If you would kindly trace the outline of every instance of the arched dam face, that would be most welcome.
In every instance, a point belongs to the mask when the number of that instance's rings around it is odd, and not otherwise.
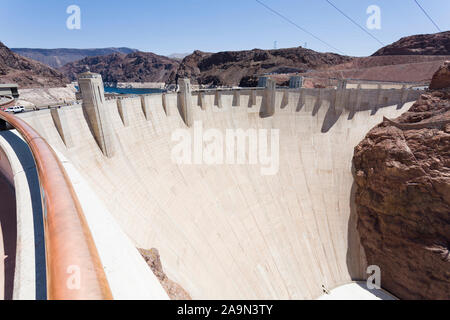
[[[194,299],[312,299],[321,296],[324,288],[329,290],[352,281],[366,278],[366,263],[356,227],[356,214],[353,201],[352,157],[354,148],[370,129],[382,121],[382,117],[394,118],[404,112],[409,104],[399,106],[390,95],[401,94],[398,90],[386,90],[386,96],[377,100],[383,105],[375,105],[370,102],[377,99],[376,90],[368,90],[366,94],[353,90],[346,90],[346,96],[339,105],[335,105],[335,90],[302,89],[288,92],[277,90],[274,97],[274,110],[265,115],[263,90],[253,94],[247,90],[236,96],[233,92],[206,93],[201,97],[194,93],[190,111],[191,127],[186,126],[176,94],[158,94],[121,100],[119,109],[117,101],[109,99],[104,103],[109,129],[103,132],[110,139],[114,152],[109,158],[102,153],[80,105],[57,109],[58,121],[49,109],[20,115],[48,141],[51,146],[69,160],[88,182],[136,247],[159,250],[164,270],[169,278],[181,285]],[[267,156],[279,151],[279,164],[271,174],[261,172],[270,165],[249,160],[251,152],[247,145],[244,163],[227,163],[225,152],[223,164],[196,163],[192,152],[193,164],[178,163],[173,160],[173,150],[180,142],[180,133],[191,136],[194,142],[200,123],[204,133],[213,128],[202,147],[207,149],[213,136],[226,136],[226,130],[251,129],[259,133],[267,129],[267,146],[258,143],[258,151],[267,151]],[[279,150],[273,141],[279,136]]]

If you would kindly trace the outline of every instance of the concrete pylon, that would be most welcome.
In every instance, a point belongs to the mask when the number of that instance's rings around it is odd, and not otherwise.
[[[258,80],[258,85],[256,86],[261,87],[265,87],[267,86],[267,82],[269,79],[269,77],[263,76],[264,77],[259,77]]]
[[[51,115],[56,128],[60,136],[67,148],[70,148],[74,146],[73,140],[71,134],[68,121],[65,110],[60,109],[58,108],[54,108],[56,109],[51,109]]]
[[[335,111],[341,111],[343,107],[343,102],[345,98],[345,89],[343,89],[342,84],[341,82],[340,82],[336,90],[333,91],[334,95],[333,99],[334,103],[333,102],[333,107]]]
[[[361,97],[362,99],[361,86],[362,88],[361,84],[358,84],[357,87],[356,92],[357,90],[356,97],[356,101],[354,110],[359,111],[361,107]]]
[[[405,103],[407,102],[408,94],[409,93],[407,89],[406,85],[403,85],[401,89],[401,94],[400,92],[401,97],[400,98],[400,102],[398,106],[398,108],[402,108]]]
[[[378,84],[377,89],[378,90],[377,95],[377,103],[374,110],[378,110],[382,105],[383,99],[384,98],[383,94],[383,90],[381,84]]]
[[[151,115],[149,102],[146,95],[141,95],[141,106],[145,117],[148,122],[150,119],[150,115]]]
[[[124,104],[122,99],[117,99],[117,105],[119,114],[125,127],[129,126],[129,119],[128,110]]]
[[[169,110],[167,102],[167,95],[168,94],[164,93],[162,95],[162,105],[166,115],[168,116],[169,114]]]
[[[241,106],[240,105],[240,91],[238,90],[234,90],[233,95],[233,97],[232,106],[237,107]]]
[[[281,104],[281,108],[284,108],[288,106],[289,102],[289,91],[287,90],[285,90],[283,94],[283,96]]]
[[[189,79],[185,78],[180,80],[179,83],[178,104],[179,110],[185,124],[189,127],[191,127],[193,122],[192,109],[192,102],[191,85]]]
[[[341,80],[339,80],[337,88],[339,90],[343,90],[347,88],[347,82],[349,82],[345,79]]]
[[[222,108],[222,95],[220,91],[216,90],[215,95],[214,105],[218,107],[218,108]]]
[[[197,104],[201,107],[202,110],[205,110],[206,109],[205,94],[203,92],[199,92],[198,95],[198,100]]]
[[[250,99],[249,105],[252,106],[256,105],[256,101],[257,97],[256,90],[252,89],[251,91],[250,89],[250,94],[249,101]]]
[[[303,77],[301,76],[291,76],[289,82],[289,88],[302,88],[303,86]]]
[[[276,93],[276,81],[271,79],[267,79],[265,91],[264,89],[264,102],[263,107],[261,111],[261,116],[266,117],[271,116],[273,115],[275,111]]]
[[[103,154],[108,157],[112,157],[114,154],[114,148],[110,121],[107,112],[105,102],[103,82],[100,74],[92,73],[88,71],[79,75],[78,81],[82,96],[83,102],[82,104],[83,112],[94,137]]]

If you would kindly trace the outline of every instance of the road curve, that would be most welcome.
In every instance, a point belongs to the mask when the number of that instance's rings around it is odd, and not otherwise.
[[[16,229],[14,228],[16,207],[15,205],[16,201],[15,196],[14,189],[0,173],[0,193],[2,197],[0,209],[0,300],[8,300],[12,299],[12,292],[15,263]]]
[[[0,118],[18,130],[29,146],[35,160],[39,178],[43,200],[47,265],[47,284],[48,298],[52,300],[87,300],[112,299],[112,295],[93,240],[78,199],[63,167],[52,149],[42,137],[27,123],[13,115],[0,111]]]

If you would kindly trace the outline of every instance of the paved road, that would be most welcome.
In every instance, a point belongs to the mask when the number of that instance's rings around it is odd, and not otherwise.
[[[0,215],[0,226],[1,224],[0,233],[0,300],[12,298],[12,294],[14,275],[15,260],[16,240],[16,204],[14,188],[0,175],[0,192],[1,196]],[[7,255],[6,259],[3,258]]]

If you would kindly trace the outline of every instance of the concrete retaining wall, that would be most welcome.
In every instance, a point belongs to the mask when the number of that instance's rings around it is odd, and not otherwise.
[[[93,137],[80,106],[68,107],[66,117],[73,142],[73,148],[67,148],[49,111],[32,112],[20,115],[74,166],[105,207],[136,246],[144,249],[157,248],[161,254],[162,264],[168,277],[178,283],[195,299],[296,299],[317,297],[327,290],[356,279],[363,279],[366,275],[364,255],[359,243],[352,201],[352,183],[351,161],[354,148],[370,129],[382,121],[383,117],[394,118],[404,112],[410,104],[403,106],[402,101],[414,101],[421,92],[407,90],[363,89],[334,90],[330,89],[263,89],[205,90],[191,93],[193,127],[188,127],[178,107],[179,94],[173,93],[149,95],[121,100],[122,115],[115,100],[107,101],[103,109],[109,117],[116,153],[111,157],[106,157]],[[175,163],[171,157],[174,145],[172,134],[179,129],[195,136],[196,121],[201,121],[204,129],[214,129],[222,133],[229,129],[275,129],[279,131],[279,171],[273,176],[261,175],[261,165],[244,164],[192,165]],[[99,219],[94,236],[102,237],[106,246],[110,245],[110,233]],[[117,256],[115,250],[99,249],[103,262],[107,261],[107,254],[113,262]],[[86,208],[85,215],[97,220],[98,210]],[[122,265],[115,274],[118,286],[121,275],[126,266]],[[268,116],[261,111],[273,109],[273,114]],[[120,256],[118,261],[127,260]]]
[[[326,105],[329,109],[329,123],[325,124],[323,130],[329,130],[336,119],[344,110],[348,111],[350,120],[357,112],[370,110],[374,114],[381,108],[396,105],[400,108],[406,103],[417,100],[424,91],[412,90],[404,88],[400,90],[392,89],[383,89],[379,86],[375,89],[362,89],[360,85],[357,89],[314,89],[310,88],[290,89],[277,89],[273,88],[259,89],[207,90],[190,93],[190,101],[185,93],[168,93],[144,95],[137,97],[125,98],[114,100],[107,100],[104,104],[105,119],[113,108],[117,109],[124,127],[128,127],[132,118],[130,113],[142,113],[148,121],[155,109],[164,109],[166,116],[179,116],[189,128],[193,122],[198,119],[193,118],[192,108],[202,109],[211,108],[216,112],[224,111],[236,107],[246,107],[249,113],[258,112],[261,118],[272,116],[276,112],[298,112],[307,105],[311,107],[313,116],[317,113],[318,109]],[[61,138],[69,149],[73,145],[71,130],[66,119],[67,110],[74,107],[51,110],[52,116]],[[109,144],[113,145],[113,134],[111,126],[107,123],[102,125],[103,129],[103,134],[111,140]]]
[[[15,189],[16,212],[13,218],[17,221],[9,221],[16,225],[2,226],[9,231],[15,230],[16,248],[14,255],[10,253],[9,259],[15,259],[14,279],[12,299],[17,300],[25,300],[46,299],[46,272],[43,215],[39,182],[33,157],[27,145],[15,130],[0,132],[0,169]],[[4,202],[3,206],[8,205]]]

